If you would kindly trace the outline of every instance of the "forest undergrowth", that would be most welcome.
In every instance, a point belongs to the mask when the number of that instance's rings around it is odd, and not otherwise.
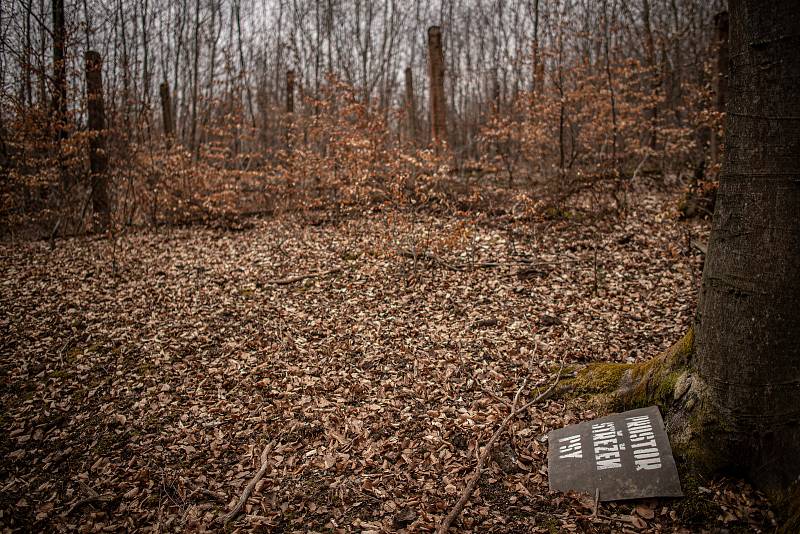
[[[548,387],[563,361],[568,372],[593,361],[639,362],[667,348],[684,334],[693,318],[709,222],[677,219],[678,195],[647,188],[630,195],[625,213],[601,217],[568,207],[534,216],[491,217],[473,211],[367,210],[360,214],[298,213],[252,219],[236,230],[203,226],[148,228],[117,235],[3,244],[0,295],[0,456],[0,523],[6,531],[216,531],[260,466],[262,450],[270,443],[266,470],[229,531],[431,532],[459,498],[480,451],[509,412],[516,392],[524,403]],[[600,408],[580,397],[566,399],[553,396],[518,415],[501,435],[476,490],[454,527],[465,532],[745,532],[774,530],[771,512],[763,497],[739,479],[683,480],[687,498],[605,503],[595,512],[593,498],[548,491],[546,432],[597,416]]]

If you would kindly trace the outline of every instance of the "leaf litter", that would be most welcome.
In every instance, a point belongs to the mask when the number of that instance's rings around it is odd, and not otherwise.
[[[199,227],[133,233],[112,239],[83,238],[64,241],[51,251],[46,242],[3,244],[0,328],[2,385],[0,519],[4,531],[124,531],[197,532],[218,530],[262,465],[262,451],[270,444],[262,476],[227,529],[272,532],[432,532],[459,498],[483,448],[507,414],[518,389],[524,404],[546,388],[562,360],[570,366],[595,361],[639,362],[670,346],[689,327],[694,311],[703,256],[692,241],[707,239],[706,222],[677,222],[663,194],[642,194],[623,219],[609,220],[580,217],[495,220],[474,214],[448,215],[407,211],[372,212],[311,225],[302,214],[262,219],[240,234]],[[606,504],[595,514],[593,497],[549,492],[546,473],[547,431],[597,416],[584,399],[549,399],[518,414],[501,434],[475,490],[453,527],[464,532],[691,532],[702,516],[705,528],[770,530],[774,520],[764,498],[740,480],[703,481],[691,507],[672,500]]]

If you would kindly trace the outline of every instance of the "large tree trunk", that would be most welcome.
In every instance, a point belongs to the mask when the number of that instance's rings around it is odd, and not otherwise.
[[[611,399],[613,407],[620,409],[657,404],[665,411],[665,421],[676,456],[701,473],[733,469],[747,476],[780,506],[788,505],[790,515],[784,532],[797,532],[800,525],[800,311],[800,152],[800,55],[800,21],[793,1],[730,0],[730,58],[723,163],[695,325],[686,338],[658,358],[636,366],[596,364],[581,372],[572,385],[581,393],[601,393],[619,384]]]
[[[696,322],[695,367],[708,388],[709,398],[723,424],[717,436],[728,461],[742,468],[766,491],[781,491],[800,478],[800,283],[800,113],[800,55],[800,19],[795,1],[731,0],[730,5],[730,62],[724,159]]]

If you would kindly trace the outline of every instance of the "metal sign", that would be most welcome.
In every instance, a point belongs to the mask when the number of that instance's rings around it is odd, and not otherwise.
[[[654,497],[682,497],[679,478],[660,412],[656,406],[616,414],[552,431],[548,435],[548,472],[550,488],[554,490],[586,492],[593,496],[598,492],[601,501]]]

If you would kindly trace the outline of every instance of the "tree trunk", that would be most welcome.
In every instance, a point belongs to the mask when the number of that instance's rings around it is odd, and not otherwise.
[[[294,114],[294,84],[295,74],[293,70],[288,70],[286,74],[286,110],[287,114]]]
[[[431,26],[428,31],[429,72],[430,96],[431,141],[434,145],[438,146],[445,142],[447,137],[446,126],[446,117],[444,85],[444,59],[441,35],[441,29],[437,26]]]
[[[33,68],[32,61],[32,55],[33,51],[32,44],[32,26],[31,22],[32,16],[32,0],[28,0],[25,7],[26,11],[25,22],[25,45],[23,54],[24,56],[24,63],[22,71],[23,79],[23,95],[22,102],[27,108],[31,108],[33,100],[32,93],[32,72]]]
[[[104,231],[110,226],[110,208],[107,189],[107,157],[105,147],[105,115],[102,84],[102,60],[100,54],[94,51],[86,51],[86,73],[88,128],[93,134],[90,139],[89,154],[91,178],[91,196],[94,219],[94,226],[97,231]]]
[[[39,38],[39,48],[37,62],[38,101],[42,109],[47,109],[46,71],[45,67],[46,57],[46,45],[47,33],[43,28],[43,22],[45,19],[45,0],[39,0],[39,16],[37,19],[39,26],[38,30]]]
[[[720,113],[725,113],[725,108],[729,63],[729,52],[728,48],[729,28],[729,16],[727,12],[722,12],[715,16],[715,35],[714,39],[717,52],[717,59],[714,74],[715,97],[714,98],[714,110]],[[720,155],[720,147],[721,141],[718,130],[715,127],[710,136],[710,160],[711,165],[715,165],[719,163]]]
[[[726,148],[704,273],[696,326],[696,369],[708,387],[710,399],[725,426],[719,440],[730,462],[744,469],[759,486],[771,493],[783,491],[800,478],[800,298],[800,187],[797,179],[800,166],[800,55],[800,21],[793,0],[762,2],[755,0],[731,0],[730,5],[730,56],[728,112],[725,125]]]
[[[174,131],[171,100],[168,82],[165,81],[160,84],[160,95],[163,124],[163,128],[167,146],[170,146]]]
[[[655,150],[657,145],[658,104],[657,100],[660,87],[659,72],[658,72],[655,49],[655,40],[653,34],[651,22],[651,17],[650,0],[643,0],[643,16],[645,53],[652,94],[653,104],[646,109],[646,116],[650,122],[650,126],[649,139],[648,143],[651,150]]]
[[[416,105],[413,87],[413,76],[411,67],[407,67],[405,70],[405,95],[407,119],[407,124],[409,140],[413,144],[416,142],[417,128]]]
[[[65,42],[66,36],[64,6],[64,0],[53,0],[52,4],[53,32],[53,52],[54,86],[52,102],[56,138],[60,140],[64,138],[66,130],[67,88],[65,52]]]
[[[534,3],[533,29],[532,52],[532,59],[531,64],[532,68],[531,75],[531,84],[530,91],[534,96],[537,92],[542,90],[538,82],[539,73],[538,71],[540,63],[539,38],[539,0],[535,0]]]
[[[200,0],[196,0],[195,7],[194,34],[194,56],[192,72],[192,89],[191,104],[190,135],[189,144],[195,160],[199,157],[199,144],[196,139],[197,125],[198,84],[199,60],[199,55],[200,9]]]
[[[609,92],[612,127],[612,150],[611,159],[612,171],[616,171],[618,166],[617,163],[618,127],[615,88],[612,78],[612,72],[610,64],[610,53],[611,25],[607,8],[607,0],[603,2],[604,21],[604,42],[605,70]],[[617,3],[613,3],[611,10],[611,19],[614,19],[614,9]]]
[[[797,308],[800,301],[800,189],[797,178],[800,167],[800,65],[800,21],[793,1],[730,0],[730,61],[725,128],[726,147],[694,328],[681,342],[658,358],[637,366],[616,366],[619,385],[612,398],[613,408],[624,409],[659,404],[665,412],[665,421],[674,452],[688,466],[702,473],[733,469],[747,476],[779,506],[789,513],[783,532],[797,532],[800,525],[800,315]],[[613,372],[599,363],[584,370],[573,383],[588,393],[608,391],[596,379]]]
[[[294,70],[287,70],[286,75],[286,111],[285,138],[286,146],[291,150],[292,142],[292,128],[294,120],[294,114],[295,108],[294,104],[295,80],[295,74]]]

